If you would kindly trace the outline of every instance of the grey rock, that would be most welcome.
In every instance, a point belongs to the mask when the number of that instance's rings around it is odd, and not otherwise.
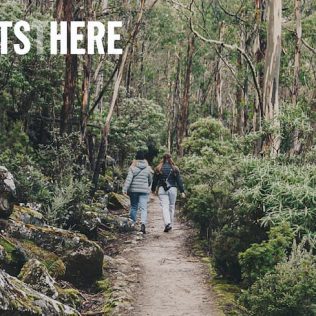
[[[29,284],[33,289],[54,299],[58,298],[58,292],[55,286],[55,281],[50,275],[46,267],[39,261],[35,259],[31,259],[24,265],[18,277],[25,283]]]
[[[36,291],[18,279],[9,275],[2,270],[0,270],[0,314],[6,316],[20,315],[37,316],[43,315],[58,316],[80,316],[79,312],[74,309],[55,300],[43,294]]]
[[[0,166],[0,218],[7,218],[12,213],[13,207],[12,199],[15,193],[15,189],[16,189],[13,176],[4,166]]]

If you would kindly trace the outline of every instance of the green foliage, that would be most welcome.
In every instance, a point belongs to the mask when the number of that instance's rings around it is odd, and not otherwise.
[[[282,136],[281,148],[282,152],[286,152],[290,151],[293,146],[293,139],[295,131],[297,131],[299,135],[299,140],[302,146],[306,146],[313,132],[310,110],[308,109],[308,105],[301,103],[295,106],[294,108],[292,104],[287,104],[283,105],[280,117],[281,125],[281,138]]]
[[[21,203],[28,203],[33,202],[40,203],[45,205],[49,204],[51,197],[50,187],[50,183],[46,176],[44,175],[32,159],[31,157],[26,154],[20,153],[14,153],[10,149],[6,149],[0,153],[0,165],[4,165],[14,175],[16,186],[16,195],[15,200]],[[13,146],[16,148],[17,146]]]
[[[294,245],[292,253],[288,261],[278,264],[273,271],[266,274],[254,283],[249,290],[245,291],[240,298],[240,302],[247,307],[251,315],[258,316],[302,316],[315,315],[316,291],[316,264],[315,257],[300,246],[296,248]]]
[[[111,144],[110,149],[110,153],[115,157],[119,157],[122,163],[127,159],[132,159],[137,149],[142,148],[147,149],[147,145],[152,143],[155,144],[160,145],[161,137],[165,124],[165,118],[161,107],[152,101],[140,98],[130,98],[123,100],[118,113],[113,119],[111,127],[111,132],[109,140]]]
[[[2,152],[8,149],[9,149],[13,156],[14,155],[19,153],[21,154],[26,153],[28,149],[29,143],[29,139],[26,133],[25,133],[21,122],[17,122],[8,128],[7,128],[6,132],[0,134],[0,152]]]
[[[315,165],[306,163],[302,164],[301,160],[289,159],[283,156],[276,160],[255,158],[242,154],[238,149],[241,143],[239,138],[232,139],[222,124],[211,119],[203,119],[193,124],[191,132],[185,143],[188,154],[181,162],[183,173],[187,179],[188,198],[185,207],[184,214],[195,223],[200,230],[201,237],[208,239],[215,269],[220,274],[236,281],[243,280],[245,285],[249,285],[267,272],[273,270],[276,264],[286,258],[286,252],[293,238],[304,241],[311,247],[315,246],[316,219],[315,214]]]
[[[218,120],[209,117],[207,118],[200,119],[196,122],[190,126],[190,137],[186,139],[184,143],[184,147],[188,152],[189,154],[194,155],[210,156],[211,155],[220,155],[222,156],[232,154],[234,149],[232,139],[229,130],[223,126],[223,124]],[[207,152],[205,153],[202,152],[207,150]]]
[[[264,160],[247,158],[241,161],[244,169],[244,175],[240,179],[239,187],[234,191],[233,196],[240,211],[246,214],[250,214],[255,212],[262,213],[261,223],[266,226],[279,224],[285,221],[289,222],[299,236],[306,235],[312,235],[316,231],[315,220],[315,174],[316,170],[314,165],[305,164],[301,165],[293,163],[285,163],[266,159]]]
[[[53,181],[60,184],[64,183],[68,185],[74,175],[79,176],[84,175],[85,169],[80,166],[79,157],[83,157],[82,152],[85,149],[79,145],[78,146],[80,137],[79,133],[75,132],[61,136],[58,133],[55,129],[51,134],[52,141],[47,145],[41,145],[36,152],[36,161],[45,174]]]
[[[91,184],[89,180],[84,178],[79,181],[74,179],[70,178],[68,184],[65,183],[61,186],[56,185],[53,195],[51,203],[47,211],[47,217],[50,223],[61,227],[66,228],[72,227],[78,225],[81,221],[84,210],[84,204],[87,200],[91,188]]]
[[[258,278],[263,276],[268,272],[272,271],[277,264],[285,260],[287,256],[286,252],[292,242],[294,235],[288,224],[284,223],[282,226],[272,227],[269,233],[269,239],[259,244],[252,244],[246,251],[239,253],[239,260],[242,272],[242,277],[244,281],[247,285],[254,283]]]

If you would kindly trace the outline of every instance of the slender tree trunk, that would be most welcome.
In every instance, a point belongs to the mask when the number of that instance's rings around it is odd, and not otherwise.
[[[299,91],[299,83],[300,67],[302,43],[302,28],[301,13],[301,9],[302,5],[301,0],[294,0],[295,2],[295,10],[296,30],[296,34],[295,32],[296,38],[295,56],[294,73],[294,80],[293,84],[292,101],[293,105],[296,105],[297,103]]]
[[[62,19],[64,12],[64,0],[57,0],[56,2],[56,6],[55,11],[57,20],[60,21]]]
[[[127,69],[126,76],[126,93],[129,98],[130,96],[130,90],[132,78],[132,70],[133,54],[134,52],[133,47],[132,47],[130,56]]]
[[[222,74],[223,62],[221,58],[219,58],[217,63],[215,79],[216,85],[215,83],[215,88],[216,102],[219,116],[222,121],[223,118],[223,111],[222,92],[222,88],[223,84],[222,79]],[[222,41],[223,39],[224,26],[224,22],[221,22],[219,29],[219,41]],[[220,56],[222,52],[222,47],[220,47],[219,51]]]
[[[265,15],[265,11],[266,4],[264,0],[255,0],[256,4],[256,21],[255,28],[256,36],[253,48],[253,51],[255,55],[256,62],[258,66],[258,71],[257,80],[262,93],[264,89],[264,66],[263,62],[265,58],[266,46],[266,39],[261,33],[262,23],[266,21]],[[253,119],[253,131],[261,130],[262,126],[262,122],[264,114],[263,104],[260,104],[259,100],[258,95],[256,95],[255,102],[255,111]],[[258,148],[257,152],[261,151],[261,145],[256,147]]]
[[[77,55],[70,54],[70,22],[74,20],[73,13],[73,6],[71,0],[64,0],[63,8],[64,10],[63,19],[68,22],[68,28],[67,33],[68,39],[68,49],[67,54],[65,58],[65,64],[66,68],[65,73],[64,89],[63,98],[63,104],[61,112],[60,129],[60,135],[66,132],[70,133],[72,129],[72,122],[73,108],[75,97],[75,90],[77,74]]]
[[[268,0],[268,19],[267,42],[267,46],[265,66],[264,89],[263,95],[265,120],[270,123],[273,130],[268,136],[264,144],[263,152],[268,152],[273,157],[277,156],[280,148],[280,132],[279,109],[279,78],[280,68],[281,46],[282,15],[282,14],[282,0]]]
[[[244,133],[244,123],[245,125],[244,118],[245,101],[244,98],[244,86],[239,84],[237,84],[236,89],[236,106],[237,110],[236,121],[236,128],[234,131],[241,135]],[[244,65],[242,53],[238,52],[237,64],[238,76],[243,75],[243,69]],[[240,45],[241,48],[245,50],[245,41],[244,30],[241,30]]]
[[[103,164],[105,160],[108,147],[108,138],[110,130],[110,126],[119,92],[119,90],[125,68],[126,61],[131,48],[140,29],[141,24],[143,17],[145,2],[145,0],[141,0],[141,4],[140,9],[137,20],[131,34],[130,39],[127,44],[125,48],[122,56],[120,65],[118,69],[117,75],[114,86],[112,97],[110,102],[110,106],[104,126],[103,130],[97,158],[94,171],[92,183],[93,183],[93,188],[91,193],[92,197],[97,189],[99,177],[101,170]]]
[[[93,186],[94,186],[92,194],[94,194],[98,184],[99,177],[102,167],[103,163],[104,163],[108,147],[108,138],[110,130],[110,126],[112,118],[120,87],[128,53],[130,49],[131,44],[129,42],[125,48],[121,61],[120,68],[119,66],[118,74],[114,86],[114,88],[110,104],[110,108],[108,113],[104,127],[102,131],[102,136],[99,148],[97,159],[95,165],[94,173],[93,178]]]
[[[178,154],[181,158],[183,155],[183,147],[182,143],[187,133],[188,128],[189,106],[191,86],[191,79],[193,59],[194,49],[194,44],[195,36],[191,34],[188,40],[187,61],[187,67],[185,76],[184,89],[181,107],[180,114],[178,133]]]
[[[179,122],[179,117],[180,101],[181,103],[180,96],[180,86],[181,64],[181,56],[177,56],[177,65],[176,76],[175,80],[174,85],[172,100],[172,107],[173,113],[172,118],[174,119],[169,119],[169,142],[170,152],[174,151],[173,150],[174,139],[176,136],[176,148],[179,148],[179,142],[177,133],[175,133],[176,128],[177,129]]]
[[[292,99],[293,107],[297,105],[299,93],[299,80],[301,65],[301,60],[302,38],[302,4],[301,0],[295,0],[295,9],[296,31],[296,40],[295,55],[294,74],[294,78],[292,95]],[[291,154],[299,154],[301,150],[301,143],[299,140],[299,130],[295,129],[293,137],[293,146],[291,150]]]
[[[103,14],[107,14],[108,12],[108,0],[102,0],[102,10]]]
[[[83,142],[85,138],[88,118],[89,103],[90,95],[91,74],[92,62],[92,56],[87,53],[88,39],[87,28],[86,30],[85,38],[86,48],[86,53],[84,57],[83,73],[82,94],[81,120],[81,141]],[[85,17],[86,23],[92,19],[92,0],[85,0],[85,5],[86,19]]]
[[[146,81],[144,71],[144,64],[145,46],[146,45],[145,41],[142,41],[141,50],[140,67],[140,77],[141,79],[138,88],[138,95],[139,95],[144,98],[146,95],[145,89],[144,89]]]

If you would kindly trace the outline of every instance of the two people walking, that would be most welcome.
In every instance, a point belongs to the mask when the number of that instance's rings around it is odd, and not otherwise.
[[[141,213],[141,232],[146,233],[147,213],[147,209],[150,191],[158,194],[162,210],[164,223],[165,225],[164,232],[169,232],[172,228],[174,223],[175,207],[177,196],[177,189],[178,187],[183,198],[185,196],[183,183],[179,169],[174,163],[170,154],[165,154],[154,172],[146,161],[144,152],[137,152],[135,159],[130,167],[123,189],[123,193],[129,195],[131,203],[130,214],[131,221],[135,224],[137,217],[137,210],[140,209]]]

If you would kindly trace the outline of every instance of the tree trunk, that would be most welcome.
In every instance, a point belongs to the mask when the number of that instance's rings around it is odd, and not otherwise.
[[[262,23],[266,21],[265,10],[266,4],[264,0],[256,0],[256,22],[255,26],[256,36],[255,41],[253,46],[253,50],[258,67],[258,71],[257,80],[259,84],[260,90],[263,91],[264,89],[264,67],[263,62],[265,57],[266,47],[266,39],[261,33]],[[256,95],[255,102],[255,111],[253,119],[253,131],[261,130],[262,126],[262,122],[264,114],[263,104],[260,104],[259,100],[258,95]],[[256,147],[258,148],[257,153],[261,151],[261,145]]]
[[[90,94],[91,74],[92,60],[92,56],[87,52],[88,44],[88,39],[87,28],[86,31],[85,37],[86,49],[86,53],[84,57],[83,73],[82,94],[81,120],[81,141],[84,142],[85,137],[88,118],[89,102]],[[86,19],[85,17],[86,23],[92,19],[92,0],[85,0],[85,5]]]
[[[280,148],[280,132],[279,109],[279,78],[280,68],[281,46],[282,15],[282,0],[268,0],[268,19],[267,42],[267,47],[265,65],[264,90],[263,93],[264,110],[265,120],[270,123],[273,130],[267,137],[265,141],[263,151],[268,152],[273,157],[277,156]]]
[[[222,79],[222,71],[223,63],[221,58],[219,58],[217,64],[215,79],[216,84],[215,85],[215,91],[217,107],[219,116],[222,121],[223,118],[223,112],[222,93],[222,88],[223,84]],[[222,41],[223,39],[224,26],[224,22],[220,22],[219,33],[219,41]],[[222,47],[220,47],[219,50],[219,55],[221,55],[222,51]]]
[[[93,188],[92,195],[96,191],[101,170],[103,164],[105,160],[106,155],[108,146],[108,138],[110,130],[110,125],[112,118],[119,91],[120,86],[122,79],[123,74],[128,53],[132,44],[128,43],[124,51],[116,80],[114,86],[114,88],[110,104],[110,108],[108,113],[104,127],[102,131],[102,136],[99,148],[97,159],[95,166],[93,178]]]
[[[110,126],[116,103],[118,96],[127,58],[130,50],[139,31],[141,24],[144,12],[145,0],[142,0],[137,20],[132,32],[129,40],[124,50],[121,60],[114,86],[114,88],[110,104],[109,112],[108,112],[104,127],[102,131],[102,135],[94,171],[92,183],[94,184],[91,193],[92,197],[97,189],[99,177],[103,163],[104,163],[108,147],[108,138],[110,130]]]
[[[245,111],[244,113],[245,108],[245,104],[244,93],[245,89],[244,85],[237,84],[236,87],[236,106],[237,110],[236,121],[236,127],[233,132],[237,132],[240,136],[244,134],[245,116]],[[237,66],[238,74],[239,76],[243,75],[243,66],[244,68],[243,56],[239,51],[238,53],[237,62]],[[240,39],[240,47],[245,50],[245,44],[244,27],[242,27]],[[245,84],[246,80],[244,80]]]
[[[181,64],[181,54],[180,56],[176,55],[178,61],[177,66],[176,75],[173,92],[172,99],[172,118],[173,119],[169,118],[169,143],[170,153],[173,150],[174,138],[176,138],[176,148],[177,148],[181,147],[179,145],[178,136],[175,132],[178,126],[179,122],[179,118],[180,98],[180,86]]]
[[[296,40],[295,55],[294,74],[294,78],[292,96],[292,100],[293,106],[297,106],[296,105],[298,101],[299,91],[299,80],[301,65],[301,60],[302,38],[302,4],[301,0],[295,0],[295,9],[296,31]],[[299,140],[299,130],[295,129],[293,137],[293,146],[291,150],[291,154],[299,154],[301,151],[301,143]]]
[[[194,44],[195,36],[191,34],[188,40],[187,61],[187,66],[184,85],[184,89],[181,107],[180,113],[178,133],[178,154],[181,158],[183,155],[183,145],[182,143],[187,133],[188,128],[189,106],[191,86],[191,78],[192,68],[194,49]]]
[[[75,91],[77,72],[77,55],[70,54],[70,24],[73,19],[73,8],[71,0],[64,0],[63,8],[64,10],[63,19],[68,22],[67,38],[68,46],[67,50],[67,54],[65,58],[65,67],[66,69],[65,74],[64,87],[63,100],[63,104],[61,112],[60,129],[60,135],[66,132],[70,133],[72,129],[71,120],[72,122],[73,106],[75,98]]]

